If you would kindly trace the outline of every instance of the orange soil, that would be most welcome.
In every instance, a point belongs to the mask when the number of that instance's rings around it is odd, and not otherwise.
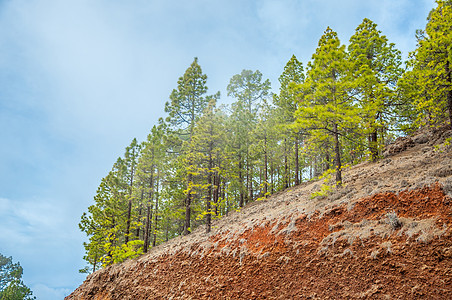
[[[385,299],[452,299],[452,199],[444,194],[438,183],[429,187],[396,193],[381,193],[360,200],[351,208],[346,205],[335,206],[323,213],[317,212],[311,215],[286,216],[284,220],[266,221],[240,234],[224,232],[209,237],[212,246],[207,248],[196,242],[174,253],[165,252],[153,260],[140,259],[126,264],[108,267],[89,276],[85,283],[65,299],[339,299],[362,298]],[[385,223],[387,213],[394,211],[401,220],[412,220],[412,224],[405,224],[403,229],[393,229]],[[435,228],[427,228],[410,236],[404,231],[423,221],[431,219]],[[372,222],[390,230],[386,233],[374,233],[374,228],[366,228],[366,222]],[[351,235],[350,230],[369,230],[370,234],[347,240]],[[426,238],[420,238],[421,233],[427,234],[429,229],[432,233]],[[328,237],[338,233],[338,238],[331,241]],[[291,220],[295,220],[295,226],[291,225]]]

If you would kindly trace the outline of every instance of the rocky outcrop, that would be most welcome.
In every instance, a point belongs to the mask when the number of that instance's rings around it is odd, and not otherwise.
[[[90,275],[83,284],[66,299],[359,299],[363,298],[382,299],[452,299],[452,175],[448,168],[452,157],[447,145],[436,147],[426,142],[414,144],[404,150],[376,163],[365,162],[344,172],[345,186],[326,196],[311,199],[311,194],[320,188],[320,182],[306,183],[275,195],[266,200],[252,203],[244,209],[216,222],[212,233],[206,235],[201,228],[189,236],[175,239],[154,249],[148,254],[137,259],[105,268]]]
[[[384,157],[388,157],[395,154],[405,151],[408,149],[413,147],[418,144],[424,144],[428,143],[431,145],[436,145],[444,141],[448,138],[452,138],[452,130],[450,129],[450,125],[445,125],[438,128],[427,130],[426,129],[420,130],[411,136],[398,137],[395,142],[387,146],[385,151],[383,154]]]

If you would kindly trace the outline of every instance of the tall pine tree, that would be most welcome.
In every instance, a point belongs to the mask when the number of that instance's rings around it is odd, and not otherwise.
[[[253,199],[254,195],[253,180],[253,168],[254,168],[250,154],[250,149],[252,138],[250,133],[255,127],[257,123],[257,117],[260,106],[260,102],[268,97],[271,85],[269,79],[263,80],[261,71],[242,70],[242,72],[233,76],[230,81],[227,87],[228,95],[238,99],[233,105],[233,113],[235,132],[237,144],[236,152],[238,165],[237,165],[240,188],[240,204],[241,208],[247,202]]]
[[[273,101],[278,108],[277,113],[279,116],[282,127],[281,130],[284,134],[284,140],[283,144],[286,149],[287,147],[288,141],[286,140],[291,139],[293,143],[294,162],[295,185],[299,185],[301,177],[299,155],[299,147],[301,139],[301,132],[297,126],[294,126],[295,118],[295,113],[297,109],[297,104],[295,91],[293,87],[295,85],[304,83],[305,77],[302,63],[293,55],[284,68],[283,73],[279,76],[280,88],[279,94],[274,94]],[[285,171],[285,179],[288,186],[289,178],[289,174],[287,174],[288,150],[284,151]]]
[[[171,102],[167,102],[165,106],[165,111],[169,114],[167,121],[171,124],[173,129],[182,142],[190,143],[192,139],[194,127],[196,122],[208,104],[208,98],[206,96],[207,88],[206,83],[208,75],[204,75],[196,57],[193,62],[183,75],[178,81],[178,87],[172,91],[170,98]],[[191,172],[187,172],[186,184],[184,204],[185,204],[185,212],[184,235],[190,233],[191,215],[191,208],[193,196],[193,176]],[[187,170],[193,169],[193,163],[191,160],[191,154],[181,152],[181,155],[186,155]],[[181,147],[180,150],[189,149],[189,147]],[[219,98],[219,93],[212,97]]]
[[[410,71],[406,73],[400,83],[405,95],[414,101],[414,110],[417,116],[416,121],[416,125],[434,125],[448,119],[450,126],[452,126],[452,22],[452,6],[450,1],[436,0],[437,7],[431,11],[428,18],[428,22],[424,31],[420,30],[417,32],[418,46],[416,50],[411,54],[411,60],[409,61]]]
[[[358,115],[349,94],[350,88],[350,83],[347,78],[347,72],[349,68],[346,58],[345,46],[341,45],[336,33],[328,27],[320,40],[316,51],[308,65],[308,69],[306,81],[301,87],[304,92],[299,101],[299,106],[296,112],[297,121],[301,127],[310,132],[318,141],[330,137],[333,144],[334,162],[336,173],[336,184],[342,185],[341,136],[345,135],[346,129],[359,122]]]
[[[381,148],[382,140],[378,138],[378,132],[384,134],[390,122],[389,117],[393,115],[394,103],[396,95],[396,86],[398,79],[402,74],[401,63],[401,53],[396,49],[394,44],[388,42],[388,39],[377,28],[377,24],[366,18],[356,29],[355,34],[350,38],[350,42],[348,47],[349,55],[351,76],[353,81],[357,100],[359,101],[364,123],[364,130],[368,137],[368,146],[373,162],[377,159]]]

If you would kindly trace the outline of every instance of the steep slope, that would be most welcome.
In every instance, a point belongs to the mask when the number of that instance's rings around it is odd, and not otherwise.
[[[365,162],[344,172],[344,186],[328,196],[311,199],[310,195],[321,187],[321,182],[306,183],[274,195],[267,200],[252,203],[240,212],[235,212],[215,223],[212,233],[205,234],[202,227],[189,236],[178,238],[158,247],[138,259],[111,266],[91,274],[81,286],[65,299],[255,299],[402,298],[452,299],[452,147],[443,141],[452,135],[452,131],[443,129],[435,132],[425,132],[409,138],[401,138],[393,145],[389,146],[384,159],[375,163]]]

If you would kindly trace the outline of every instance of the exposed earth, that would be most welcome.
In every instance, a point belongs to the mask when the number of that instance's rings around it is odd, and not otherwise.
[[[365,162],[344,171],[344,186],[325,196],[311,197],[312,193],[319,191],[323,181],[308,182],[273,195],[266,200],[253,202],[243,209],[215,222],[211,233],[207,235],[201,227],[188,236],[177,238],[155,248],[139,258],[105,268],[88,276],[85,282],[65,299],[285,299],[356,299],[360,298],[383,299],[452,299],[452,147],[447,139],[452,137],[452,130],[443,129],[420,132],[411,137],[400,138],[387,148],[383,158],[375,163]]]

